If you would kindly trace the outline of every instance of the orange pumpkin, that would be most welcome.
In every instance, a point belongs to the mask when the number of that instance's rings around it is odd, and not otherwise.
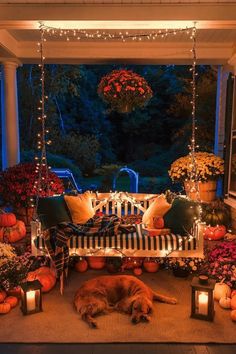
[[[88,264],[91,269],[97,269],[95,270],[103,269],[105,266],[106,262],[106,258],[101,256],[91,256],[87,258]]]
[[[142,273],[142,268],[135,268],[134,267],[133,272],[136,276],[140,276]]]
[[[87,271],[88,267],[88,262],[84,259],[80,260],[75,264],[75,270],[78,272],[82,273]]]
[[[16,221],[16,217],[15,214],[11,213],[4,213],[0,214],[0,227],[10,227],[15,225],[17,220]]]
[[[155,262],[156,261],[148,260],[149,259],[145,260],[144,259],[143,266],[146,272],[153,273],[157,272],[160,266],[159,263]]]
[[[27,279],[28,281],[39,280],[42,286],[42,292],[44,293],[48,292],[55,286],[56,282],[56,277],[53,271],[48,267],[41,267],[34,271],[28,273]]]
[[[210,240],[217,240],[221,239],[225,236],[226,232],[226,227],[223,225],[218,225],[220,226],[215,226],[213,227],[209,226],[205,228],[204,234],[204,238]]]
[[[0,303],[2,303],[5,299],[7,297],[7,293],[5,291],[1,290],[0,293]]]
[[[14,226],[8,227],[1,227],[0,230],[0,242],[8,242],[12,243],[16,242],[20,240],[26,236],[26,229],[25,225],[23,221],[17,220],[16,224]]]
[[[232,310],[236,310],[236,295],[232,297],[231,300],[231,308]]]
[[[5,302],[1,303],[0,304],[0,314],[5,314],[9,312],[10,312],[11,308],[10,304]]]
[[[232,290],[231,294],[231,298],[234,298],[232,297],[236,296],[236,290]]]
[[[17,306],[18,302],[18,298],[13,296],[9,296],[5,299],[5,303],[6,303],[10,304],[11,308],[13,308]]]

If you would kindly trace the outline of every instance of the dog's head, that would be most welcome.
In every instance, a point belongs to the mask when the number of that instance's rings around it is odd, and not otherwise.
[[[147,297],[141,296],[137,296],[132,303],[132,313],[141,312],[145,314],[147,314],[151,312],[152,308],[152,303]]]

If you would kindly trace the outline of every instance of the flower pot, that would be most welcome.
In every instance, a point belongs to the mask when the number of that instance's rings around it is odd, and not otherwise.
[[[199,197],[201,202],[204,202],[209,203],[215,200],[216,198],[217,181],[209,181],[203,182],[199,181],[197,183],[199,191]],[[189,181],[184,181],[184,186],[186,194],[189,198],[193,200],[197,200],[198,198],[197,192],[195,190],[195,182],[191,181],[187,180]]]
[[[91,269],[94,269],[99,270],[104,268],[106,263],[106,258],[101,256],[89,256],[91,257],[87,257],[88,264]]]
[[[131,105],[125,104],[124,105],[119,107],[118,111],[120,112],[118,113],[123,113],[125,114],[130,113],[133,109],[133,107]]]

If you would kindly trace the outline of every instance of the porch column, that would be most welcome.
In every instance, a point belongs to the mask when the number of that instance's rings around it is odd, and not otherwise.
[[[6,61],[2,63],[1,86],[1,99],[2,105],[1,109],[2,121],[2,168],[3,170],[20,162],[19,135],[18,105],[17,89],[16,70],[18,66],[18,63],[13,61]]]
[[[221,64],[218,68],[217,82],[216,111],[215,130],[214,153],[219,156],[223,158],[224,154],[225,134],[225,118],[226,102],[227,86],[227,82],[229,74],[229,73],[228,69],[227,72]]]

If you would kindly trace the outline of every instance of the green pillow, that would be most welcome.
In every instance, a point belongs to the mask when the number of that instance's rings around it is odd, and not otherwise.
[[[40,198],[39,199],[37,213],[42,226],[43,231],[44,230],[57,225],[58,223],[63,222],[71,222],[72,220],[63,195],[60,196]]]
[[[164,219],[165,227],[170,229],[175,234],[186,235],[191,232],[191,229],[193,225],[195,218],[199,218],[200,212],[199,203],[192,201],[182,197],[177,197],[179,198],[175,198],[169,211],[164,215]]]

